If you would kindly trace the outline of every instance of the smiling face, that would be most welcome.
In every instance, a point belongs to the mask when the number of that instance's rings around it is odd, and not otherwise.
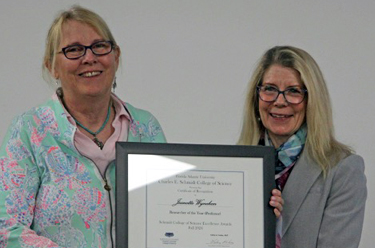
[[[54,77],[60,80],[64,94],[64,98],[79,99],[85,96],[97,97],[98,96],[105,96],[110,94],[113,80],[119,63],[119,56],[120,52],[118,48],[114,48],[112,52],[106,55],[100,56],[94,55],[90,49],[87,50],[85,55],[75,60],[67,59],[62,52],[56,55],[56,61],[54,71]],[[95,42],[104,40],[95,30],[94,28],[84,23],[71,20],[62,25],[62,34],[58,51],[67,46],[74,45],[82,45],[89,46]]]
[[[263,125],[268,131],[268,133],[273,143],[276,148],[288,140],[301,126],[304,122],[305,118],[307,101],[306,99],[299,104],[291,104],[287,102],[282,94],[279,95],[275,102],[265,102],[259,99],[259,111],[261,120]],[[283,91],[290,87],[297,86],[303,87],[299,74],[296,70],[278,65],[271,65],[265,72],[262,81],[262,85],[269,85],[277,87],[279,90]]]

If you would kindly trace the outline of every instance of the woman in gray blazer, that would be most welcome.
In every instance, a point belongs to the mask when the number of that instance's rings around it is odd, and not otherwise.
[[[308,53],[300,49],[289,46],[273,47],[265,53],[259,62],[250,81],[245,108],[244,119],[241,136],[238,143],[244,145],[265,145],[275,147],[277,154],[275,169],[276,186],[282,191],[282,196],[285,201],[283,211],[277,221],[276,234],[277,247],[290,248],[336,248],[341,247],[350,248],[359,246],[363,223],[365,206],[367,196],[366,179],[364,172],[364,160],[349,147],[337,141],[334,136],[331,105],[326,84],[318,65]]]

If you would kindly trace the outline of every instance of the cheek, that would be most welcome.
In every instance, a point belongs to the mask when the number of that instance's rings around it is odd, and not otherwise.
[[[55,78],[58,78],[56,79],[63,77],[65,72],[66,72],[66,64],[61,62],[60,60],[56,60],[54,68],[54,74]]]
[[[55,66],[55,69],[59,76],[62,77],[68,77],[75,76],[78,68],[80,66],[73,62],[76,62],[74,61],[70,62],[62,63],[60,64]]]
[[[114,71],[117,71],[119,64],[120,58],[119,60],[119,55],[118,53],[114,53],[113,56],[112,55],[108,61],[109,65],[112,66]]]
[[[304,122],[306,115],[306,106],[304,105],[305,106],[300,106],[302,107],[298,109],[297,108],[296,113],[298,113],[298,121],[302,123],[303,122]]]
[[[268,103],[260,102],[259,101],[259,105],[258,110],[261,117],[265,117],[263,116],[267,115],[269,104]]]
[[[107,64],[107,66],[112,68],[112,71],[113,69],[116,73],[119,64],[117,60],[114,58],[110,60],[109,60]]]

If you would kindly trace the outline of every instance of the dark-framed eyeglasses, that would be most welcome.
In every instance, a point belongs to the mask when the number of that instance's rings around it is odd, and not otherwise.
[[[71,60],[77,59],[85,55],[88,48],[89,49],[93,52],[92,53],[98,56],[106,55],[112,52],[114,45],[112,41],[99,41],[94,43],[89,46],[79,45],[73,45],[62,48],[62,50],[58,53],[63,53],[67,59],[73,59]]]
[[[283,91],[280,91],[277,87],[270,85],[259,85],[261,86],[257,86],[257,92],[260,99],[265,102],[272,102],[276,101],[276,100],[280,94],[282,94],[287,103],[294,104],[299,104],[304,100],[306,95],[307,95],[307,89],[295,86],[296,87],[290,87]]]

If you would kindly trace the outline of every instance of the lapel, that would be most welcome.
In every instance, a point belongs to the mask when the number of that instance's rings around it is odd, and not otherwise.
[[[299,159],[293,169],[289,177],[284,189],[282,193],[285,203],[284,202],[285,207],[282,213],[282,220],[283,224],[282,231],[282,235],[284,236],[292,222],[305,198],[309,191],[312,186],[322,172],[321,168],[314,162],[308,157],[307,152],[303,151]]]

